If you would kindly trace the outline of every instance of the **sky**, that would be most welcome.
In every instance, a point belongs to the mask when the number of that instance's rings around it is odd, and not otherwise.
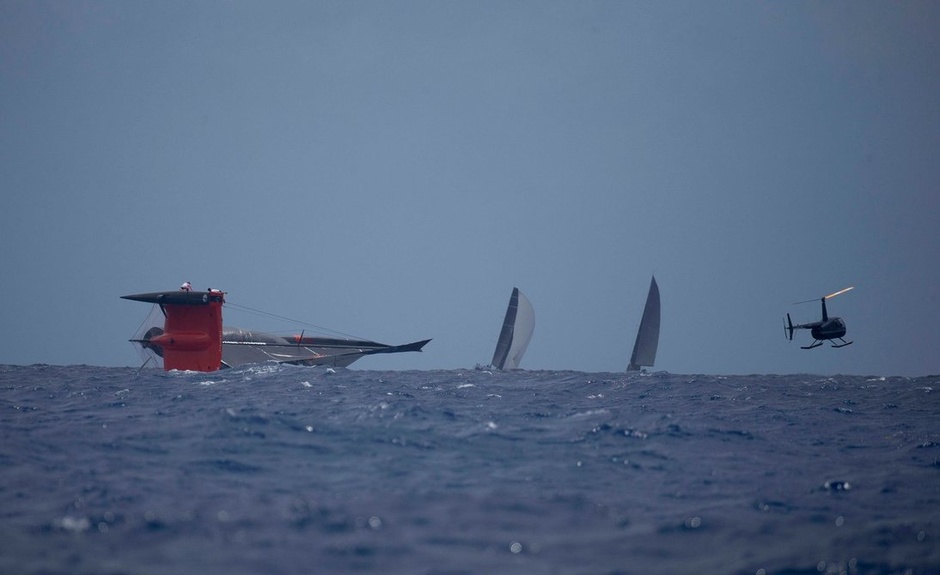
[[[226,324],[293,333],[313,325],[394,345],[433,337],[422,353],[368,357],[353,365],[359,369],[463,369],[490,362],[512,288],[518,286],[534,305],[537,328],[521,365],[524,369],[623,372],[629,360],[651,276],[656,276],[662,299],[662,325],[656,370],[690,374],[940,375],[940,33],[938,2],[769,2],[511,1],[189,2],[0,0],[0,364],[138,366],[141,360],[128,340],[149,312],[149,305],[120,299],[120,295],[175,289],[184,281],[227,291]],[[787,312],[799,323],[819,319],[819,302],[793,305],[849,286],[856,289],[829,301],[829,312],[846,320],[851,347],[800,350],[813,339],[806,331],[787,342],[782,325]],[[299,327],[243,311],[245,307],[306,322]]]

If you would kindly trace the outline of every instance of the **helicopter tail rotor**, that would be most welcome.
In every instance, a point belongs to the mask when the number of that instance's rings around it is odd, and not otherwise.
[[[788,340],[792,341],[793,337],[794,325],[793,327],[789,312],[786,317],[786,324],[784,325],[785,331],[785,335],[787,336]]]

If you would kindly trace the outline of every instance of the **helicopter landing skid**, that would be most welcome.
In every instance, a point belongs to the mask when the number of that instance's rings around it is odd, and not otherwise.
[[[806,350],[816,348],[822,346],[823,342],[822,340],[814,340],[814,342],[808,346],[801,346],[801,350],[802,349]],[[853,341],[846,342],[843,338],[838,338],[842,343],[840,344],[832,343],[831,347],[836,348],[841,348],[852,344]]]

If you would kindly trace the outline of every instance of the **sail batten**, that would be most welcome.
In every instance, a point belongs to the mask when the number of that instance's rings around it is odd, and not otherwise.
[[[658,286],[654,277],[652,277],[647,299],[628,368],[631,371],[638,370],[643,366],[654,366],[658,345],[660,326],[660,296]]]
[[[532,305],[519,289],[514,287],[511,296],[506,312],[500,334],[491,364],[498,369],[516,369],[519,365],[534,331],[535,317]]]

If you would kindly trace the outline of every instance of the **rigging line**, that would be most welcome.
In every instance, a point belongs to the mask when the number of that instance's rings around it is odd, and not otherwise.
[[[153,308],[151,308],[151,311],[143,319],[135,332],[135,334],[141,332],[150,319],[150,317],[153,313]],[[153,307],[157,307],[155,303]]]
[[[141,322],[134,334],[135,339],[140,339],[143,335],[145,330],[150,328],[164,326],[165,314],[159,312],[160,308],[159,304],[153,304],[150,311]]]
[[[226,302],[224,307],[231,307],[242,311],[251,312],[260,315],[266,316],[309,327],[325,332],[343,336],[348,338],[357,339],[364,339],[364,338],[310,323],[283,316],[237,304]]]
[[[152,356],[146,359],[146,360],[135,373],[135,379],[138,377],[142,369],[152,360]]]

